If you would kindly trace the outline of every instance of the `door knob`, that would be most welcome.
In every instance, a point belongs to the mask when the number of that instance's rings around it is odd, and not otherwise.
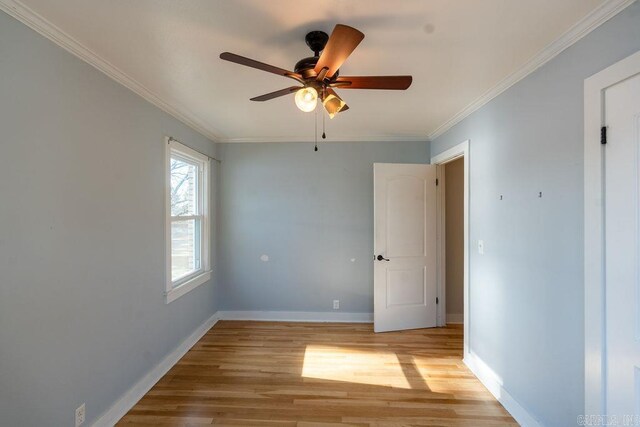
[[[383,257],[382,255],[379,255],[375,258],[379,261],[391,261],[388,259]]]

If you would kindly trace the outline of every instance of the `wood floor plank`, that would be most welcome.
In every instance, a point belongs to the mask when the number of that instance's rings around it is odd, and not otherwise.
[[[370,324],[351,324],[275,322],[222,321],[217,324],[119,421],[118,425],[193,426],[213,425],[222,426],[385,426],[517,426],[516,422],[461,362],[463,341],[461,326],[374,334]]]

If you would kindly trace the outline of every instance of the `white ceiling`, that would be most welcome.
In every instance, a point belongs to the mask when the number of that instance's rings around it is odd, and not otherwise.
[[[327,123],[327,135],[333,140],[425,140],[443,125],[522,67],[554,41],[606,1],[602,0],[328,0],[309,2],[294,0],[188,0],[109,0],[21,0],[23,4],[129,79],[141,86],[141,90],[181,118],[218,141],[307,141],[313,138],[313,114],[298,111],[291,96],[262,103],[250,102],[249,98],[293,85],[289,79],[219,60],[219,53],[228,51],[291,70],[296,61],[312,54],[303,41],[305,34],[314,29],[330,33],[336,22],[352,26],[365,33],[365,39],[340,70],[341,75],[413,74],[413,85],[406,91],[339,90],[351,109]]]

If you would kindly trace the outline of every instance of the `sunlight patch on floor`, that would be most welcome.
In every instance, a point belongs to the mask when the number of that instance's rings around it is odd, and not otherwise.
[[[308,345],[306,348],[302,373],[302,377],[336,381],[409,389],[413,388],[404,373],[401,365],[395,353],[375,351],[365,351],[332,346],[316,345]]]

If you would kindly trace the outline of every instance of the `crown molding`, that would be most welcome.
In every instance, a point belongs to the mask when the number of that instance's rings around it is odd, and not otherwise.
[[[581,39],[602,24],[636,1],[634,0],[608,0],[587,15],[517,70],[502,80],[496,85],[441,125],[428,135],[428,140],[432,141],[446,132],[467,117],[548,62],[569,47]]]
[[[318,144],[345,142],[428,142],[426,136],[422,135],[394,136],[376,136],[370,135],[368,136],[355,136],[339,137],[336,139],[328,140],[318,139]],[[286,136],[278,137],[258,137],[236,138],[224,138],[216,140],[217,143],[314,143],[315,139],[306,135],[305,136],[291,137]]]
[[[89,64],[159,108],[214,142],[227,143],[286,142],[314,142],[310,137],[236,138],[223,138],[219,131],[213,129],[184,106],[167,102],[75,39],[17,0],[0,0],[0,9],[66,50]],[[523,66],[508,76],[426,136],[369,136],[341,138],[338,142],[372,142],[385,141],[390,142],[431,141],[440,136],[474,112],[542,66],[583,37],[634,2],[636,0],[607,0],[532,58]]]
[[[104,59],[87,47],[31,9],[17,0],[0,0],[0,9],[51,41],[92,66],[162,110],[209,139],[215,142],[219,139],[218,132],[209,127],[193,113],[183,106],[168,102]]]

